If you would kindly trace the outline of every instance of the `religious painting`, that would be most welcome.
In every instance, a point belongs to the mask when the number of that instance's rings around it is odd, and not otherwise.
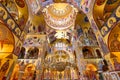
[[[21,75],[22,79],[27,80],[33,80],[34,73],[36,70],[35,69],[35,65],[33,64],[28,64],[25,66],[25,70],[23,71],[25,71],[23,75],[22,77]]]
[[[19,79],[21,80],[25,80],[24,77],[24,73],[23,72],[25,71],[25,67],[26,65],[24,60],[21,60],[20,64],[19,62],[19,70],[21,73],[21,75],[19,75]]]
[[[15,0],[16,4],[20,7],[22,8],[26,5],[25,4],[24,0]]]
[[[98,45],[96,39],[95,35],[90,27],[89,30],[86,28],[86,31],[80,36],[79,41],[81,44],[80,45],[90,46],[93,45]]]
[[[27,47],[28,46],[36,46],[43,47],[44,42],[46,38],[46,36],[44,35],[34,35],[30,36],[32,35],[27,35],[25,40],[23,46]]]
[[[92,0],[82,0],[81,3],[80,7],[84,13],[88,13],[90,8],[90,4]]]
[[[20,52],[22,46],[22,42],[20,41],[18,41],[15,47],[14,52],[15,55],[18,56]]]
[[[0,18],[4,20],[7,19],[7,14],[6,10],[1,7],[0,8]]]
[[[106,0],[108,1],[104,0],[96,0],[94,7],[93,13],[94,15],[93,16],[98,27],[101,31],[101,32],[103,32],[102,35],[105,36],[107,36],[105,35],[109,33],[109,32],[116,23],[117,22],[118,22],[120,17],[117,18],[117,16],[120,16],[115,14],[117,12],[119,15],[119,9],[116,7],[120,7],[119,6],[120,1],[118,0]],[[102,6],[105,5],[103,9],[100,10],[104,12],[103,14],[99,12],[101,11],[98,9],[102,7],[100,6]],[[114,3],[110,5],[108,3]],[[103,28],[103,26],[106,26],[106,29],[105,27]],[[102,29],[101,29],[102,27],[104,31],[102,31]],[[108,8],[111,7],[111,9]],[[105,34],[104,32],[105,30]],[[115,13],[112,13],[113,12]],[[102,15],[104,16],[101,16]]]
[[[14,67],[12,74],[10,78],[10,80],[18,80],[19,76],[19,69],[20,67],[18,61],[17,63]]]
[[[3,64],[0,69],[0,79],[2,79],[3,80],[6,76],[8,70],[10,66],[10,60],[6,60]]]
[[[85,80],[97,80],[96,77],[97,79],[96,74],[97,76],[96,70],[97,72],[97,68],[93,63],[91,64],[92,63],[86,65],[85,75],[87,79]]]
[[[115,70],[118,71],[120,70],[120,61],[119,63],[117,58],[114,58],[113,61]]]
[[[92,28],[89,28],[88,32],[88,36],[90,43],[90,45],[98,45],[98,44],[95,33]]]
[[[39,11],[40,7],[40,6],[37,0],[28,0],[28,2],[31,8],[33,14],[35,14]]]
[[[120,52],[120,26],[119,28],[120,24],[119,22],[116,26],[113,26],[115,27],[111,30],[108,41],[110,43],[108,43],[110,51],[113,52]]]
[[[80,37],[83,33],[82,27],[81,27],[78,25],[76,25],[77,35],[77,37]]]
[[[25,26],[26,22],[25,24],[25,16],[23,14],[22,17],[21,16],[17,22],[19,26],[19,28],[23,30]]]
[[[114,34],[114,37],[110,44],[110,51],[115,52],[120,52],[120,43],[119,38],[119,34]]]

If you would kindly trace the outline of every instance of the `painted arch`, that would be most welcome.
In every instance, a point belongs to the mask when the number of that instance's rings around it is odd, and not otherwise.
[[[99,29],[101,29],[104,24],[105,22],[106,24],[106,22],[110,16],[116,8],[120,3],[120,0],[96,0],[93,8],[93,16],[96,23]]]
[[[118,22],[111,31],[108,38],[108,45],[110,52],[110,56],[113,64],[114,66],[115,71],[116,70],[120,70],[120,22]]]
[[[23,30],[28,19],[29,11],[28,13],[28,8],[26,4],[25,0],[4,0],[2,3],[7,10],[10,14],[20,27],[22,30]]]
[[[10,30],[7,28],[7,26],[1,23],[0,24],[0,54],[5,53],[12,53],[14,49],[15,45],[14,37]]]

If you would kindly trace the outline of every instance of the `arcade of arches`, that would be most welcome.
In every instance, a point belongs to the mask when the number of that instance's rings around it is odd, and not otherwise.
[[[120,0],[0,0],[0,80],[120,80]]]

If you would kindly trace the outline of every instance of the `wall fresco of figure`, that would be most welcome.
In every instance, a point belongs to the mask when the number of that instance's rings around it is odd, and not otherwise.
[[[114,34],[114,38],[111,42],[110,45],[110,51],[115,52],[120,52],[120,41],[118,40],[119,38],[119,34]]]
[[[118,25],[117,23],[115,27],[114,25],[114,27],[111,31],[109,36],[108,41],[109,48],[111,52],[120,52],[120,23],[118,23]]]
[[[118,59],[114,58],[113,61],[115,62],[113,62],[115,70],[118,71],[120,70],[120,62],[118,62]]]
[[[10,60],[6,60],[6,62],[4,62],[0,69],[0,79],[4,79],[2,78],[6,77],[6,71],[7,73],[9,66],[10,68]]]

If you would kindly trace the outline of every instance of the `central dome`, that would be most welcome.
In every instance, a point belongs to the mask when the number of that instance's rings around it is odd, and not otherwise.
[[[45,15],[45,20],[48,26],[55,29],[65,29],[69,27],[73,26],[76,18],[77,13],[77,9],[73,6],[67,3],[53,3],[55,4],[51,4],[47,6],[45,6],[47,7],[43,9],[44,17]]]
[[[72,10],[72,6],[68,5],[70,4],[64,3],[57,3],[50,5],[48,8],[48,12],[52,17],[57,18],[61,18],[66,17],[70,14]]]

